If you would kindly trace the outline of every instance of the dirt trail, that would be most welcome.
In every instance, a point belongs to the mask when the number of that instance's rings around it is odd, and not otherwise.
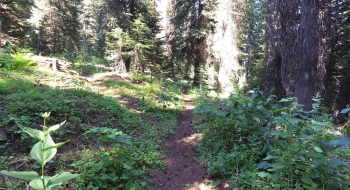
[[[174,133],[167,136],[165,140],[165,147],[167,156],[162,160],[165,164],[165,170],[161,171],[153,178],[154,182],[153,186],[149,189],[156,190],[209,190],[211,181],[205,171],[205,167],[196,161],[199,156],[196,152],[194,147],[199,139],[199,134],[193,134],[192,125],[191,127],[192,113],[194,106],[193,101],[190,96],[186,92],[184,96],[185,104],[185,108],[178,120],[178,126]]]

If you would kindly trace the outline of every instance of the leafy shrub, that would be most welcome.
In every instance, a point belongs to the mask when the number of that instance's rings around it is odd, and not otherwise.
[[[233,95],[229,98],[224,100],[219,99],[201,98],[197,100],[196,117],[194,124],[203,135],[201,142],[198,148],[207,164],[209,173],[221,179],[230,181],[232,186],[248,189],[317,189],[321,188],[330,189],[339,189],[349,187],[349,183],[339,174],[339,170],[348,169],[349,165],[335,158],[329,156],[334,146],[345,146],[346,143],[342,143],[327,132],[332,129],[331,119],[328,115],[321,112],[323,108],[318,104],[319,100],[314,98],[313,110],[304,113],[301,106],[295,104],[295,98],[286,98],[276,102],[274,95],[264,99],[262,92],[257,91],[249,98],[239,95]]]
[[[78,178],[78,182],[86,189],[107,189],[112,188],[121,189],[132,184],[135,186],[141,188],[135,183],[141,181],[141,179],[145,180],[146,169],[150,164],[154,164],[155,160],[159,160],[159,155],[153,158],[151,152],[147,153],[134,145],[132,137],[127,135],[116,129],[103,127],[101,128],[92,128],[86,131],[86,134],[90,134],[98,133],[100,141],[107,143],[109,148],[102,148],[93,155],[87,156],[76,162],[72,165],[84,173]],[[147,158],[140,155],[148,154],[149,159],[144,159]],[[146,185],[143,181],[142,185]]]
[[[31,139],[17,127],[12,125],[8,125],[14,117],[28,124],[26,126],[35,128],[40,118],[38,115],[42,110],[47,110],[51,112],[51,116],[48,120],[49,123],[55,123],[63,120],[67,120],[64,130],[62,130],[55,134],[54,137],[59,139],[69,135],[75,135],[81,133],[85,125],[89,124],[101,126],[106,125],[119,127],[130,131],[132,126],[142,126],[142,120],[138,119],[124,108],[115,99],[84,91],[70,89],[66,90],[50,89],[43,87],[38,87],[25,91],[20,91],[16,93],[11,93],[4,97],[3,101],[6,102],[6,107],[2,110],[6,117],[0,118],[0,127],[5,127],[5,129],[12,137],[16,139],[20,136],[18,140],[22,140],[24,143],[17,144],[26,150],[26,146],[31,146]]]
[[[35,63],[29,58],[20,53],[16,53],[14,54],[6,54],[0,55],[0,68],[4,68],[15,69],[27,68]]]
[[[64,57],[72,62],[77,63],[92,62],[90,63],[97,64],[102,64],[107,65],[108,61],[107,59],[106,61],[106,59],[94,56],[79,55],[74,58],[73,58],[71,54],[64,54],[63,57]]]
[[[133,96],[140,97],[138,101],[141,109],[146,112],[154,113],[159,112],[163,112],[163,113],[167,112],[171,113],[178,114],[181,109],[182,102],[180,101],[181,93],[181,88],[175,85],[163,87],[161,83],[154,81],[152,83],[140,86],[134,85],[128,82],[115,80],[106,80],[103,84],[107,86],[117,90],[124,94],[126,96]]]

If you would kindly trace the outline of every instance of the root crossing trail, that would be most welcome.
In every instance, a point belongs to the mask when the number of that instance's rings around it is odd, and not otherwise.
[[[185,103],[185,107],[178,121],[178,126],[174,133],[167,136],[165,140],[166,156],[163,160],[165,166],[165,170],[161,171],[153,178],[154,182],[153,186],[149,189],[156,190],[209,190],[210,181],[209,176],[205,172],[205,168],[195,160],[200,156],[196,152],[194,147],[199,138],[199,134],[193,134],[192,125],[191,127],[192,113],[194,106],[193,101],[190,96],[185,93],[184,97]]]

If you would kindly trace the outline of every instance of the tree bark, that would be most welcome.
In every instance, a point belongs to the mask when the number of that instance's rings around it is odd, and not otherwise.
[[[195,54],[194,67],[194,71],[193,86],[198,87],[200,86],[201,82],[201,66],[204,61],[204,52],[202,51],[205,51],[203,45],[204,47],[205,38],[200,36],[201,37],[197,37],[195,41]],[[199,30],[203,27],[204,23],[204,19],[202,14],[203,6],[201,3],[201,0],[196,1],[197,4],[198,2],[198,9],[197,11],[198,17],[196,29]]]
[[[301,104],[305,106],[304,108],[307,112],[312,109],[312,97],[316,95],[316,90],[317,82],[319,82],[318,64],[324,64],[320,58],[320,50],[322,47],[321,43],[322,39],[319,28],[318,23],[320,4],[319,0],[306,0],[301,2],[301,17],[298,34],[297,40],[298,44],[298,52],[297,73],[295,93],[294,95],[298,100],[298,104]]]
[[[198,87],[200,86],[201,82],[201,66],[204,61],[203,56],[203,52],[202,52],[204,40],[205,39],[201,38],[196,40],[196,48],[195,52],[196,56],[194,64],[194,71],[193,86]]]

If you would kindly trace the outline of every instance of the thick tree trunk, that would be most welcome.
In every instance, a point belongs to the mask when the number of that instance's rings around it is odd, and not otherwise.
[[[318,65],[323,64],[320,56],[320,50],[322,47],[321,40],[322,42],[322,37],[320,36],[320,32],[318,22],[320,6],[320,2],[317,0],[306,0],[302,1],[301,8],[301,17],[297,40],[298,44],[298,53],[297,72],[295,95],[298,99],[298,103],[304,105],[304,109],[308,111],[312,109],[312,97],[316,95],[316,87],[319,81],[318,76],[319,78]]]
[[[300,17],[299,10],[300,4],[300,0],[290,0],[286,1],[282,0],[267,0],[267,23],[268,21],[266,32],[267,40],[267,49],[268,57],[267,59],[268,67],[273,67],[274,72],[278,68],[277,72],[266,73],[272,80],[276,80],[275,83],[268,81],[267,84],[271,84],[268,90],[275,89],[280,96],[291,96],[295,90],[296,70],[298,59],[296,50],[297,48],[297,33],[296,29],[298,25]]]
[[[287,96],[297,96],[299,104],[303,104],[306,110],[312,110],[312,97],[319,96],[324,97],[325,88],[323,82],[327,64],[329,61],[330,44],[331,40],[331,0],[291,0],[287,1],[281,0],[267,0],[267,13],[269,13],[267,18],[268,26],[266,32],[268,41],[267,45],[268,53],[268,64],[275,67],[280,71],[280,75],[272,76],[277,80],[282,80],[283,87]],[[281,64],[275,64],[276,55],[281,55]],[[279,83],[275,83],[276,90],[278,87]]]

